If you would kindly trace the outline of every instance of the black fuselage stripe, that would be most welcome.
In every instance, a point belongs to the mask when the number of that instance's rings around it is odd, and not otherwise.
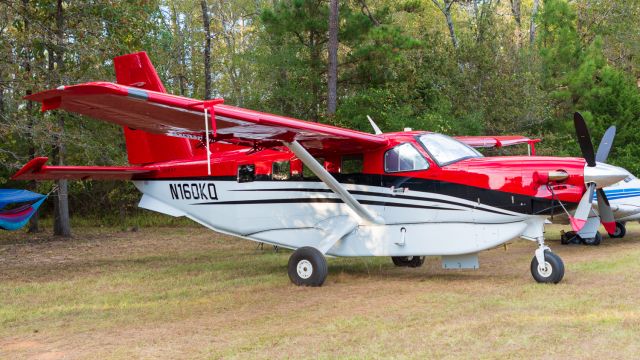
[[[513,214],[508,213],[491,209],[481,206],[466,204],[448,200],[433,198],[403,195],[386,194],[384,193],[354,190],[347,190],[351,195],[375,196],[411,200],[435,202],[463,207],[471,209],[476,209],[503,215],[514,216]],[[248,192],[276,192],[280,191],[285,192],[309,192],[330,193],[334,192],[330,189],[320,189],[298,188],[292,188],[276,189],[271,188],[267,189],[241,189],[231,190],[229,191]],[[358,200],[360,203],[364,200]]]
[[[294,198],[292,199],[273,199],[251,200],[221,201],[203,202],[190,204],[193,205],[243,205],[247,204],[251,205],[268,204],[300,203],[343,203],[342,199],[334,198]],[[364,200],[359,200],[359,203],[365,205],[369,205],[393,207],[416,208],[422,209],[445,210],[458,211],[461,209],[445,208],[437,206],[429,206],[413,204]]]
[[[431,194],[437,194],[467,201],[478,205],[451,203],[460,206],[505,215],[522,214],[537,215],[550,214],[556,211],[562,211],[558,201],[546,198],[507,192],[493,189],[489,189],[446,181],[384,174],[332,174],[339,182],[345,185],[359,185],[388,188],[393,186],[395,188],[408,188],[416,193]],[[200,176],[198,177],[150,178],[133,178],[139,181],[186,181],[190,180],[201,181],[237,181],[235,176]],[[266,182],[281,183],[285,184],[289,182],[322,183],[316,179],[300,179],[278,180],[264,179],[256,177],[255,183]],[[570,210],[577,208],[577,203],[564,201],[564,207]],[[486,206],[501,210],[505,212],[484,208]],[[390,194],[379,194],[386,197]],[[443,203],[449,200],[439,200]],[[424,200],[424,198],[418,198],[417,200]],[[324,189],[328,192],[332,190]]]

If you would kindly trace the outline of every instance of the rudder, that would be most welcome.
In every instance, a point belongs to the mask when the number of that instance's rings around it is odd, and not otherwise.
[[[129,164],[144,164],[181,159],[193,158],[193,143],[188,139],[148,133],[144,131],[124,127],[124,132]],[[120,56],[114,58],[114,65],[117,83],[123,85],[159,92],[166,93],[166,90],[146,52],[139,52]]]

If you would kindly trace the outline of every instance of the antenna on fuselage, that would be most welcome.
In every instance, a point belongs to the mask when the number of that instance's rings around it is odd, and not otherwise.
[[[382,134],[382,131],[380,129],[369,115],[367,115],[367,118],[369,121],[374,130],[374,133],[377,135]]]

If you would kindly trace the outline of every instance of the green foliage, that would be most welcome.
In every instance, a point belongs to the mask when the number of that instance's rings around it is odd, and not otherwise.
[[[523,2],[520,24],[511,15],[510,1],[455,2],[450,9],[459,46],[453,49],[443,13],[429,0],[340,0],[338,67],[338,108],[335,116],[326,117],[327,78],[328,0],[208,0],[211,17],[213,90],[228,103],[315,121],[320,121],[371,132],[366,115],[370,115],[384,131],[399,131],[406,127],[454,134],[520,134],[545,137],[538,152],[551,155],[579,155],[570,119],[574,110],[583,112],[596,139],[612,124],[618,125],[618,135],[610,161],[640,174],[637,121],[640,116],[640,98],[637,82],[640,72],[640,1],[543,0],[535,20],[537,27],[535,42],[529,43],[529,24],[532,15],[531,2]],[[114,81],[111,57],[130,52],[147,50],[169,92],[202,99],[204,95],[203,60],[204,34],[199,0],[108,1],[94,0],[84,2],[63,1],[67,24],[63,43],[56,43],[55,1],[0,2],[0,51],[7,56],[0,57],[0,185],[23,187],[32,185],[10,182],[6,179],[32,156],[50,156],[56,152],[56,138],[60,135],[67,149],[66,164],[122,165],[127,162],[121,128],[70,114],[42,113],[21,98],[29,91],[34,92],[64,84],[98,80]],[[135,207],[139,195],[133,186],[109,182],[74,182],[69,186],[72,215],[112,216],[113,221],[138,212]],[[63,68],[52,67],[51,53],[64,49]],[[36,188],[47,193],[52,185],[45,181]],[[58,124],[61,117],[65,120],[64,130]]]

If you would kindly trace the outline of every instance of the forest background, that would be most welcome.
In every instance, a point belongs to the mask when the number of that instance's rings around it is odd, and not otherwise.
[[[397,131],[409,127],[455,135],[493,135],[520,134],[543,138],[539,154],[579,156],[570,114],[582,111],[596,140],[611,123],[619,128],[610,161],[640,175],[640,130],[636,125],[640,115],[640,0],[619,1],[607,0],[239,0],[148,0],[130,1],[96,0],[0,0],[0,187],[26,188],[46,193],[54,187],[53,182],[11,182],[8,177],[34,156],[49,156],[52,164],[97,165],[127,165],[122,128],[60,111],[40,113],[38,105],[22,100],[25,95],[54,87],[96,80],[115,81],[112,57],[136,51],[147,51],[169,93],[196,98],[223,97],[228,104],[372,132],[366,116],[370,115],[384,131]],[[57,184],[68,188],[68,207],[72,217],[93,217],[106,224],[116,224],[140,212],[136,208],[139,195],[131,183],[79,181]],[[63,218],[60,198],[43,207],[41,216]],[[68,236],[64,226],[56,221],[56,233]]]

